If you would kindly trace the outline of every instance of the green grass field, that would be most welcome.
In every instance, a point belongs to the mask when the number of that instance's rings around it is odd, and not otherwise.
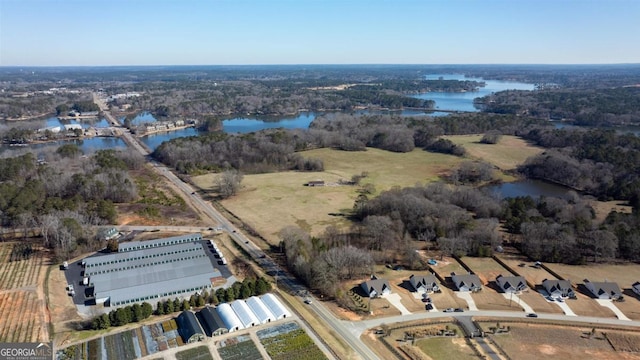
[[[350,180],[352,176],[365,172],[369,174],[360,184],[372,183],[378,193],[396,186],[405,187],[437,181],[466,159],[450,155],[427,152],[420,149],[407,153],[397,153],[370,148],[362,152],[349,152],[323,148],[299,153],[305,157],[323,159],[325,172],[286,172],[250,175],[246,175],[242,183],[243,187],[239,194],[222,202],[224,206],[256,230],[272,244],[279,243],[278,232],[283,228],[291,225],[298,226],[314,235],[318,235],[329,225],[344,227],[351,223],[344,217],[352,208],[357,195],[358,186],[341,186],[335,185],[341,180]],[[498,145],[479,144],[480,135],[475,136],[452,136],[448,138],[469,148],[469,158],[481,158],[503,169],[509,169],[541,150],[530,146],[522,140],[511,136],[504,136]],[[205,192],[214,192],[213,186],[216,173],[192,177],[194,183]],[[312,180],[323,180],[329,185],[322,187],[308,187],[303,185]],[[514,180],[499,173],[503,180]]]
[[[243,178],[243,188],[239,194],[222,202],[224,206],[257,230],[274,245],[278,243],[277,233],[283,228],[290,225],[296,225],[314,234],[318,234],[330,225],[345,226],[349,223],[344,217],[335,214],[349,212],[358,194],[358,187],[330,185],[322,187],[308,187],[303,185],[312,180],[321,179],[328,184],[336,184],[340,180],[350,180],[353,175],[368,171],[368,177],[362,180],[362,184],[371,183],[375,185],[377,192],[387,190],[394,186],[404,187],[434,181],[463,160],[455,156],[431,153],[418,149],[408,153],[396,153],[375,149],[369,149],[365,152],[348,152],[329,149],[318,149],[300,153],[305,157],[321,158],[324,162],[325,172],[288,172],[248,175]],[[194,183],[205,191],[213,191],[215,173],[193,177]]]
[[[469,157],[484,160],[494,165],[501,170],[507,170],[514,169],[520,164],[524,163],[527,158],[543,152],[542,148],[528,144],[525,140],[514,136],[502,136],[500,140],[497,144],[485,144],[479,143],[483,135],[457,135],[453,136],[444,136],[455,144],[462,145],[467,151]]]

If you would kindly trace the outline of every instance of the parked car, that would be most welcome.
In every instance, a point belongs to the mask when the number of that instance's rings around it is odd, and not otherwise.
[[[464,309],[460,308],[457,308],[453,311],[456,312],[464,312]]]
[[[426,262],[430,265],[437,265],[437,261],[433,259],[430,259]]]
[[[429,303],[425,305],[425,309],[428,311],[433,310],[433,305]]]
[[[304,301],[305,304],[311,304],[312,302],[312,300],[310,298],[306,298]]]
[[[528,313],[526,316],[530,318],[536,318],[539,316],[535,313]]]
[[[549,301],[554,301],[554,298],[550,296],[548,296],[545,298]]]
[[[453,312],[456,310],[453,308],[448,308],[444,310],[442,311],[444,312]]]

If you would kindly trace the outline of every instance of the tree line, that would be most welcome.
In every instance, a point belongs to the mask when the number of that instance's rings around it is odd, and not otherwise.
[[[539,129],[523,134],[524,138],[549,150],[528,160],[518,169],[528,177],[542,179],[564,185],[595,196],[603,200],[610,200],[614,199],[629,200],[640,196],[640,138],[630,134],[621,135],[612,130],[600,129],[574,129],[570,130],[560,129]]]
[[[193,173],[203,171],[214,171],[219,172],[232,169],[248,174],[288,170],[311,171],[321,171],[325,168],[320,159],[306,159],[296,152],[303,150],[328,147],[347,151],[363,151],[370,147],[397,152],[409,152],[417,147],[430,151],[442,152],[462,156],[466,153],[464,149],[448,140],[438,138],[444,134],[465,134],[496,130],[503,134],[515,134],[548,124],[544,121],[507,115],[481,114],[441,117],[426,121],[422,118],[380,115],[330,114],[316,118],[311,124],[309,129],[271,129],[249,134],[228,134],[220,132],[211,133],[199,136],[175,139],[163,143],[153,154],[155,158],[183,173]]]
[[[477,100],[482,106],[483,111],[506,114],[525,114],[540,118],[566,121],[578,126],[614,126],[634,124],[640,124],[640,87],[616,87],[614,88],[567,89],[554,89],[543,91],[505,91],[492,94]]]

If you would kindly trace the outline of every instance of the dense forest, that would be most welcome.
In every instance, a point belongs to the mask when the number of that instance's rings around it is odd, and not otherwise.
[[[20,156],[0,159],[0,217],[2,225],[22,229],[37,228],[43,237],[44,244],[55,249],[58,256],[74,253],[78,248],[92,249],[93,234],[85,226],[115,223],[117,212],[114,204],[130,201],[137,196],[135,184],[127,171],[138,168],[144,164],[144,160],[130,153],[107,150],[99,151],[89,158],[82,158],[80,150],[74,145],[63,145],[53,154],[44,159],[37,159],[31,152]]]
[[[575,125],[590,126],[601,126],[634,125],[640,124],[640,87],[632,87],[603,88],[589,89],[554,89],[542,91],[505,91],[490,95],[476,100],[481,105],[482,111],[506,114],[521,114],[548,119],[566,121]]]
[[[598,129],[585,130],[581,129],[566,130],[562,129],[536,129],[522,135],[527,139],[549,150],[529,160],[521,166],[520,171],[529,177],[542,179],[561,184],[606,200],[615,199],[630,200],[639,196],[640,190],[640,138],[630,134],[617,134],[614,130]]]

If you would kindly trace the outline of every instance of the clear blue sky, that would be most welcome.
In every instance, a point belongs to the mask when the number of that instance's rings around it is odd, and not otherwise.
[[[0,66],[114,65],[341,64],[459,64],[506,63],[548,64],[585,63],[640,63],[640,0],[284,0],[24,0],[0,0]]]

